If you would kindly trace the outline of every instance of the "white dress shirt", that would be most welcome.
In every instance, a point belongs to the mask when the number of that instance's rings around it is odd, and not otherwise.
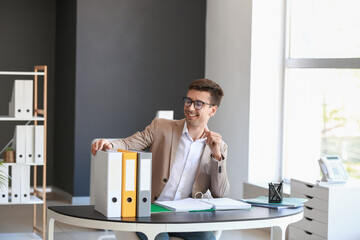
[[[203,153],[206,142],[206,139],[198,139],[195,141],[191,138],[187,128],[187,125],[185,121],[183,130],[172,169],[170,171],[170,175],[169,179],[157,201],[161,201],[176,200],[183,199],[191,196],[192,190],[200,160]]]

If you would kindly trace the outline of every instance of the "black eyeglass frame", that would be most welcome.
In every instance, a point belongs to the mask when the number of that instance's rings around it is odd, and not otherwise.
[[[198,110],[201,110],[202,109],[204,105],[216,106],[215,104],[207,103],[204,102],[200,100],[195,100],[195,101],[188,97],[183,97],[184,106],[189,107],[194,103],[194,108]],[[191,101],[192,102],[188,105],[185,104],[189,102]],[[199,104],[201,105],[196,105]]]

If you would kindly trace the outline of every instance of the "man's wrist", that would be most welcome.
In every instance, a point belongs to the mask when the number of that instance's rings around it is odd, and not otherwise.
[[[224,159],[224,157],[221,153],[220,155],[216,154],[211,154],[211,156],[210,154],[211,158],[216,159],[214,160],[220,161]]]

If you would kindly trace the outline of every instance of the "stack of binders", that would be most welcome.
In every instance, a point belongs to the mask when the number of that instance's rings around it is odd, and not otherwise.
[[[11,165],[11,203],[26,203],[30,201],[30,165]],[[5,164],[0,166],[0,170],[5,177],[3,183],[0,187],[0,203],[9,203],[9,178],[6,176],[9,176],[9,165]]]
[[[117,151],[97,151],[94,161],[95,161],[95,209],[107,217],[146,217],[150,216],[151,210],[151,184],[152,154],[149,152],[119,150]]]
[[[16,155],[15,159],[16,163],[24,163],[33,164],[31,163],[39,164],[43,164],[44,158],[43,159],[44,149],[44,125],[17,125],[15,129],[13,147],[15,151]]]
[[[30,165],[15,165],[11,166],[11,174],[12,172],[11,181],[11,202],[14,203],[26,203],[30,201]]]
[[[21,118],[25,118],[32,117],[33,115],[33,81],[31,80],[15,80],[12,95],[11,101],[9,103],[9,116],[12,117]]]

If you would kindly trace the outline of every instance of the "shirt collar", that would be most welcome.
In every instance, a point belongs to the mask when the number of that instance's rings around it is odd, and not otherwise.
[[[187,136],[192,140],[192,138],[191,138],[189,133],[188,130],[187,126],[187,122],[185,121],[182,133],[183,136],[185,134]],[[205,138],[201,138],[199,139],[195,140],[197,141],[204,141],[207,139]],[[208,125],[207,127],[206,125],[206,130],[210,131],[209,130]]]

